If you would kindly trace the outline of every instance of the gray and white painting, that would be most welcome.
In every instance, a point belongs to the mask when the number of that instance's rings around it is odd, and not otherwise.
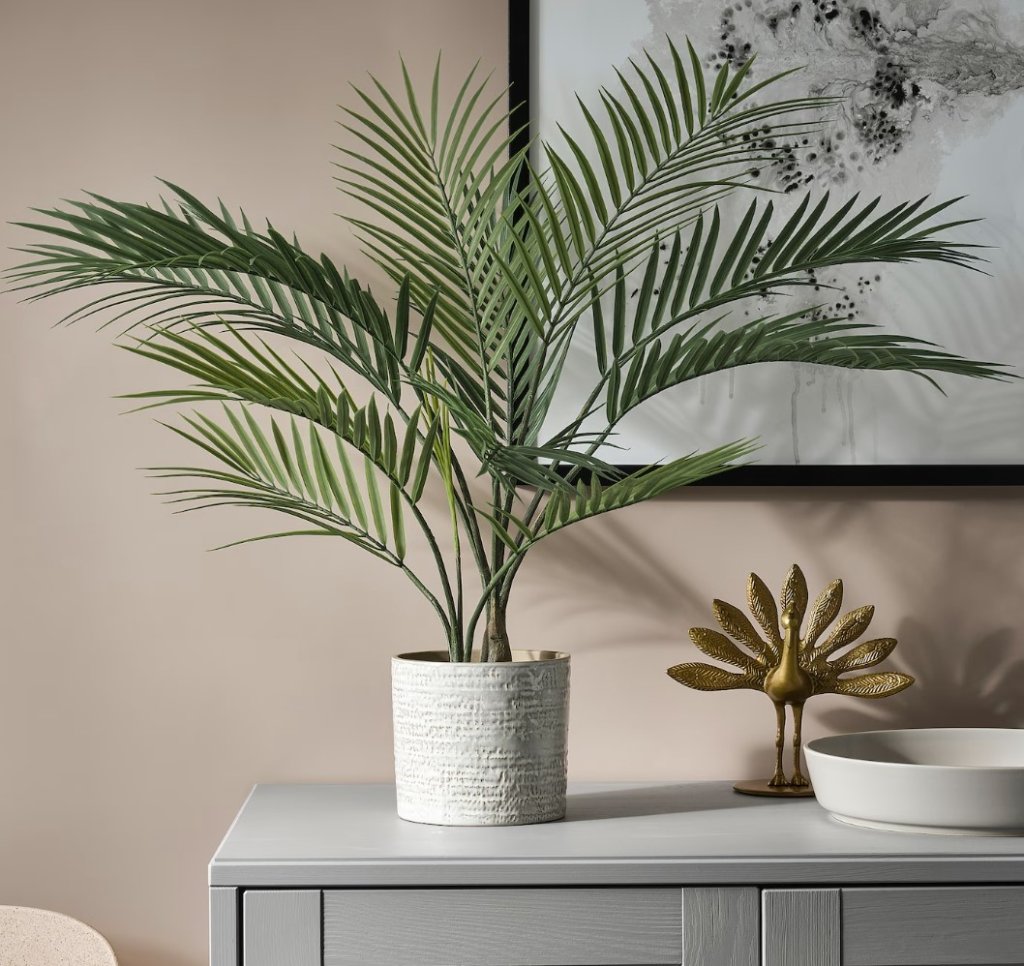
[[[896,203],[929,194],[939,200],[964,195],[955,216],[983,220],[957,230],[959,239],[989,246],[987,276],[941,266],[880,266],[838,272],[820,280],[822,291],[786,297],[778,312],[829,299],[829,309],[931,341],[967,356],[1024,368],[1024,4],[1014,0],[533,0],[534,131],[543,139],[558,143],[557,122],[585,140],[574,93],[594,102],[596,92],[644,48],[659,60],[667,55],[667,38],[690,38],[710,69],[726,61],[739,65],[755,51],[754,80],[794,67],[805,68],[772,89],[780,98],[811,93],[843,98],[821,131],[779,152],[755,173],[759,182],[782,192],[781,206],[795,205],[807,190],[844,199],[855,193]],[[863,373],[786,364],[757,366],[710,377],[664,394],[623,422],[614,449],[601,454],[616,463],[649,463],[747,436],[761,438],[760,463],[777,464],[1024,464],[1024,386],[943,377],[944,396],[919,378],[907,374]],[[566,387],[551,411],[549,428],[565,424],[592,383],[593,364],[588,333],[582,327],[569,358]],[[754,305],[737,308],[735,321],[766,308]]]

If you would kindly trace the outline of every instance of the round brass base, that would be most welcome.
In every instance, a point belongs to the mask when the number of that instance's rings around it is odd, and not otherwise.
[[[748,780],[737,782],[734,786],[734,791],[741,794],[765,797],[790,798],[805,798],[814,797],[814,791],[809,785],[805,786],[784,785],[772,786],[767,778],[762,780]]]

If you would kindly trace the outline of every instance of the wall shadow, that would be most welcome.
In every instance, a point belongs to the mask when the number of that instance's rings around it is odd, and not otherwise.
[[[554,536],[539,547],[528,567],[558,588],[557,593],[545,600],[545,605],[557,608],[566,615],[579,613],[582,608],[598,609],[603,612],[626,612],[643,620],[645,632],[673,640],[686,638],[680,615],[710,612],[710,602],[682,580],[677,567],[666,560],[659,547],[635,534],[627,521],[606,515],[594,521],[582,523]],[[594,602],[595,589],[599,589],[599,601]],[[602,646],[600,642],[593,642],[588,649]],[[665,634],[665,628],[675,629],[673,634]],[[616,638],[614,646],[622,643]]]
[[[950,639],[948,628],[908,618],[901,622],[898,633],[899,646],[885,666],[911,674],[916,678],[916,684],[895,698],[873,701],[852,699],[843,707],[820,713],[817,718],[825,726],[837,732],[910,728],[959,727],[1024,727],[1024,643],[1017,629],[999,628],[957,647],[935,645],[936,640]]]
[[[1001,547],[986,560],[977,555],[977,520],[962,513],[965,505],[978,509],[993,503],[1014,511],[1011,517],[1024,521],[1021,500],[1024,487],[759,487],[710,485],[683,487],[654,499],[651,504],[673,507],[690,504],[701,514],[706,509],[721,516],[721,539],[750,544],[755,559],[767,540],[778,540],[780,531],[789,533],[772,574],[763,565],[759,571],[773,589],[791,563],[797,562],[815,587],[834,576],[849,577],[850,567],[843,564],[839,549],[849,544],[860,554],[866,545],[865,533],[885,527],[888,544],[907,554],[933,561],[948,561],[946,577],[977,576],[979,569],[1005,576],[1007,559]],[[688,586],[679,568],[680,545],[687,543],[686,516],[679,531],[664,543],[637,534],[630,524],[632,510],[625,510],[571,527],[538,547],[524,571],[557,581],[564,613],[575,615],[585,605],[608,611],[622,604],[653,628],[666,620],[673,627],[681,614],[710,615],[708,595]],[[914,514],[900,532],[891,531],[892,512],[882,507],[889,504],[940,504],[944,508],[927,515]],[[768,507],[762,531],[740,531],[729,505]],[[748,567],[741,563],[735,588],[721,588],[724,598],[741,600]],[[698,534],[686,556],[700,556],[709,537],[706,528]],[[905,581],[908,575],[899,567],[879,569],[893,581]],[[600,601],[593,605],[595,588],[600,588]]]

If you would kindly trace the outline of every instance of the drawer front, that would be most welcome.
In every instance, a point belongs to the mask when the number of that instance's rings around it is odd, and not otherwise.
[[[842,932],[843,966],[1024,966],[1024,887],[953,887],[909,888],[859,888],[842,890]]]
[[[209,892],[210,966],[238,966],[239,960],[240,938],[238,932],[238,913],[239,889],[228,887],[213,887]]]
[[[243,966],[321,966],[321,893],[317,890],[247,890],[243,895]]]
[[[470,889],[332,890],[324,892],[323,925],[323,966],[679,966],[682,962],[682,905],[680,888],[634,888],[500,889]]]
[[[845,966],[845,961],[841,961],[840,894],[839,889],[766,889],[762,895],[762,966]]]

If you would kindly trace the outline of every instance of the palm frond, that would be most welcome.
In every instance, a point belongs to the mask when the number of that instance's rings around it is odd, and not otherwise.
[[[348,220],[365,249],[396,285],[393,300],[383,302],[326,254],[310,255],[297,240],[165,182],[170,200],[147,206],[94,195],[45,210],[25,225],[41,240],[20,249],[27,259],[6,277],[28,299],[100,290],[63,321],[100,318],[129,332],[125,348],[188,377],[188,386],[133,394],[140,407],[224,403],[217,419],[195,414],[175,430],[214,459],[216,466],[169,469],[203,484],[175,494],[188,507],[228,504],[278,510],[298,522],[287,532],[339,536],[403,570],[437,609],[455,661],[472,656],[474,627],[483,613],[502,622],[513,579],[531,546],[570,525],[727,470],[750,457],[754,444],[739,442],[625,475],[602,457],[620,419],[667,389],[724,369],[778,361],[1000,380],[1004,366],[961,358],[930,343],[806,307],[780,315],[750,308],[758,299],[800,291],[820,269],[850,264],[927,262],[978,270],[980,253],[946,236],[971,219],[947,220],[949,203],[920,200],[894,205],[807,195],[784,217],[749,177],[749,170],[818,124],[831,98],[770,98],[771,87],[785,74],[751,82],[750,64],[707,70],[693,47],[670,44],[666,62],[639,56],[589,103],[579,102],[582,138],[562,131],[557,144],[519,146],[500,90],[473,68],[448,104],[441,97],[440,60],[423,97],[405,68],[395,92],[371,76],[346,109],[338,181],[366,210]],[[748,622],[725,627],[740,647],[711,631],[700,639],[707,653],[744,669],[721,686],[745,686],[779,645],[776,603],[752,586],[752,608],[767,640]],[[593,323],[593,384],[570,423],[553,429],[547,423],[580,323]],[[822,645],[814,637],[839,604],[831,598],[815,603],[805,658],[827,663],[865,628],[864,614],[844,617]],[[430,476],[441,481],[448,502],[453,573],[420,507]],[[440,584],[431,589],[407,565],[407,532],[414,524],[432,552]],[[830,662],[832,673],[872,666],[887,645],[871,641]],[[471,552],[481,583],[479,602],[463,607],[463,548]],[[878,692],[901,682],[871,675],[842,682],[853,693]],[[491,481],[488,501],[475,494],[461,460]],[[499,651],[503,629],[495,624],[487,633]],[[733,325],[740,302],[754,319]]]
[[[177,405],[199,401],[244,401],[257,403],[314,420],[329,429],[335,429],[338,397],[344,397],[348,406],[355,407],[354,399],[337,372],[330,368],[330,376],[322,375],[299,358],[289,363],[264,340],[225,323],[223,335],[208,327],[151,328],[146,337],[134,337],[120,344],[126,351],[162,364],[192,377],[197,382],[189,386],[127,394],[125,398],[139,400],[145,408],[162,405]]]
[[[209,486],[176,490],[167,494],[174,501],[198,508],[227,504],[273,509],[293,515],[327,534],[346,538],[395,566],[402,564],[405,526],[386,527],[380,508],[385,497],[376,479],[376,466],[367,458],[372,474],[351,460],[339,442],[332,452],[313,428],[303,435],[294,419],[283,423],[272,419],[265,431],[244,408],[237,414],[225,407],[228,428],[202,414],[183,417],[189,428],[167,427],[214,458],[221,465],[214,467],[162,467],[155,470],[161,478],[174,479],[188,478],[208,481]]]
[[[537,446],[507,444],[474,403],[474,394],[461,387],[453,388],[436,379],[413,376],[410,381],[424,397],[435,400],[444,406],[456,434],[467,442],[478,460],[481,472],[497,478],[513,490],[518,486],[535,487],[544,491],[571,488],[562,474],[565,466],[575,467],[613,480],[623,475],[616,467],[592,455],[570,448],[588,441],[589,434],[578,433],[571,439],[559,439],[557,445]]]
[[[711,372],[761,362],[800,362],[859,369],[909,371],[920,375],[949,374],[995,379],[1007,377],[1004,365],[964,359],[922,340],[888,334],[870,324],[853,322],[848,316],[826,316],[818,305],[777,317],[764,316],[729,330],[719,327],[728,317],[728,305],[815,283],[814,272],[831,266],[877,262],[936,261],[970,269],[979,259],[968,246],[936,240],[939,233],[966,221],[924,227],[953,202],[926,207],[926,199],[892,208],[872,218],[878,199],[858,208],[854,197],[826,219],[829,198],[827,194],[810,210],[809,195],[767,243],[774,205],[752,201],[730,239],[723,239],[723,218],[718,207],[697,216],[684,247],[682,232],[676,231],[669,242],[650,242],[632,300],[625,267],[620,264],[602,289],[595,280],[588,296],[599,380],[581,410],[581,420],[602,399],[610,425],[657,393]],[[536,434],[546,417],[578,317],[571,314],[545,344],[546,354],[530,377],[535,388],[524,428]],[[605,296],[611,296],[611,312],[602,304]]]
[[[715,201],[752,184],[744,175],[753,163],[763,160],[766,127],[778,145],[820,123],[818,113],[834,101],[819,97],[797,98],[750,107],[743,91],[751,62],[736,70],[724,64],[713,81],[711,98],[701,62],[689,44],[686,57],[670,42],[673,67],[669,75],[649,55],[643,65],[631,60],[630,77],[617,73],[621,91],[601,89],[601,109],[595,112],[580,100],[580,110],[593,143],[593,152],[563,130],[564,151],[545,144],[545,158],[550,168],[550,183],[541,178],[530,185],[542,210],[548,214],[548,229],[557,248],[568,253],[574,270],[562,279],[555,292],[564,307],[587,303],[589,286],[620,266],[628,268],[656,234],[669,235]],[[783,73],[756,85],[760,89],[781,80]],[[545,235],[534,235],[533,245],[545,243]],[[600,160],[598,172],[589,159],[596,155]]]
[[[202,481],[204,485],[178,488],[164,494],[187,510],[220,506],[236,506],[272,510],[301,521],[308,529],[269,534],[254,539],[263,540],[298,533],[339,537],[403,571],[436,611],[445,628],[453,655],[462,654],[454,594],[447,568],[432,532],[418,506],[427,480],[437,434],[435,422],[420,436],[414,421],[401,443],[389,416],[380,417],[374,403],[350,412],[344,397],[339,397],[336,430],[326,434],[313,422],[269,420],[264,428],[245,406],[222,405],[226,426],[201,413],[183,417],[187,428],[164,424],[214,459],[216,465],[159,467],[154,472],[162,479]],[[432,549],[441,585],[443,602],[406,563],[408,519],[415,522]]]
[[[40,212],[47,221],[22,224],[36,231],[61,238],[65,245],[32,245],[22,250],[33,258],[7,275],[17,288],[37,299],[93,286],[112,286],[113,290],[67,316],[63,321],[73,322],[106,312],[106,325],[121,321],[127,329],[137,325],[218,325],[227,323],[268,332],[308,344],[358,373],[397,405],[401,398],[403,361],[413,365],[430,338],[434,309],[428,300],[418,332],[412,332],[409,286],[401,286],[393,321],[368,291],[323,254],[317,260],[269,226],[264,234],[255,230],[244,215],[240,226],[225,208],[219,214],[179,187],[168,185],[180,204],[163,210],[92,196],[93,200]]]
[[[253,403],[299,417],[319,425],[356,450],[396,487],[407,488],[404,493],[413,504],[419,502],[430,467],[431,455],[439,431],[438,420],[427,417],[421,405],[398,424],[390,413],[382,412],[374,396],[361,409],[336,373],[330,382],[309,367],[304,375],[264,343],[256,344],[231,330],[231,342],[199,327],[187,333],[163,329],[124,348],[201,380],[196,386],[131,394],[128,398],[140,399],[149,405],[177,405],[197,401],[233,401]],[[236,421],[233,408],[225,408],[225,414],[244,439],[247,430]],[[247,419],[248,431],[258,433],[256,425]]]
[[[515,301],[517,280],[501,263],[505,237],[513,234],[502,219],[527,152],[510,150],[518,134],[507,130],[506,92],[490,93],[488,79],[478,80],[475,67],[461,86],[446,116],[441,117],[438,99],[439,60],[431,89],[430,124],[422,123],[426,113],[403,64],[404,97],[395,95],[371,75],[371,92],[355,87],[360,108],[346,108],[343,126],[359,144],[359,149],[340,148],[346,159],[338,179],[346,193],[362,202],[376,218],[349,218],[369,253],[396,282],[408,277],[414,299],[422,307],[428,299],[436,299],[437,326],[459,363],[471,370],[482,387],[487,418],[502,422],[492,410],[489,399],[500,391],[494,373],[500,357],[488,350],[508,310],[525,309],[528,303]]]
[[[610,342],[612,349],[599,383],[608,422],[613,425],[628,413],[665,390],[715,372],[762,363],[792,362],[861,370],[909,372],[930,379],[935,375],[954,375],[997,380],[1009,377],[1004,364],[969,360],[935,347],[931,342],[888,333],[877,325],[852,321],[846,316],[819,316],[821,309],[817,305],[784,315],[759,317],[730,329],[724,329],[725,315],[675,332],[626,341],[622,335],[627,321],[622,299],[617,299]],[[618,281],[617,289],[624,292],[623,280]],[[600,399],[600,393],[593,393],[592,400]],[[595,325],[604,326],[599,317]]]
[[[738,465],[757,448],[745,440],[702,453],[688,455],[664,464],[647,467],[609,483],[604,482],[595,474],[571,488],[560,488],[551,493],[534,529],[538,540],[575,523],[601,514],[649,500],[675,489],[723,472]]]

